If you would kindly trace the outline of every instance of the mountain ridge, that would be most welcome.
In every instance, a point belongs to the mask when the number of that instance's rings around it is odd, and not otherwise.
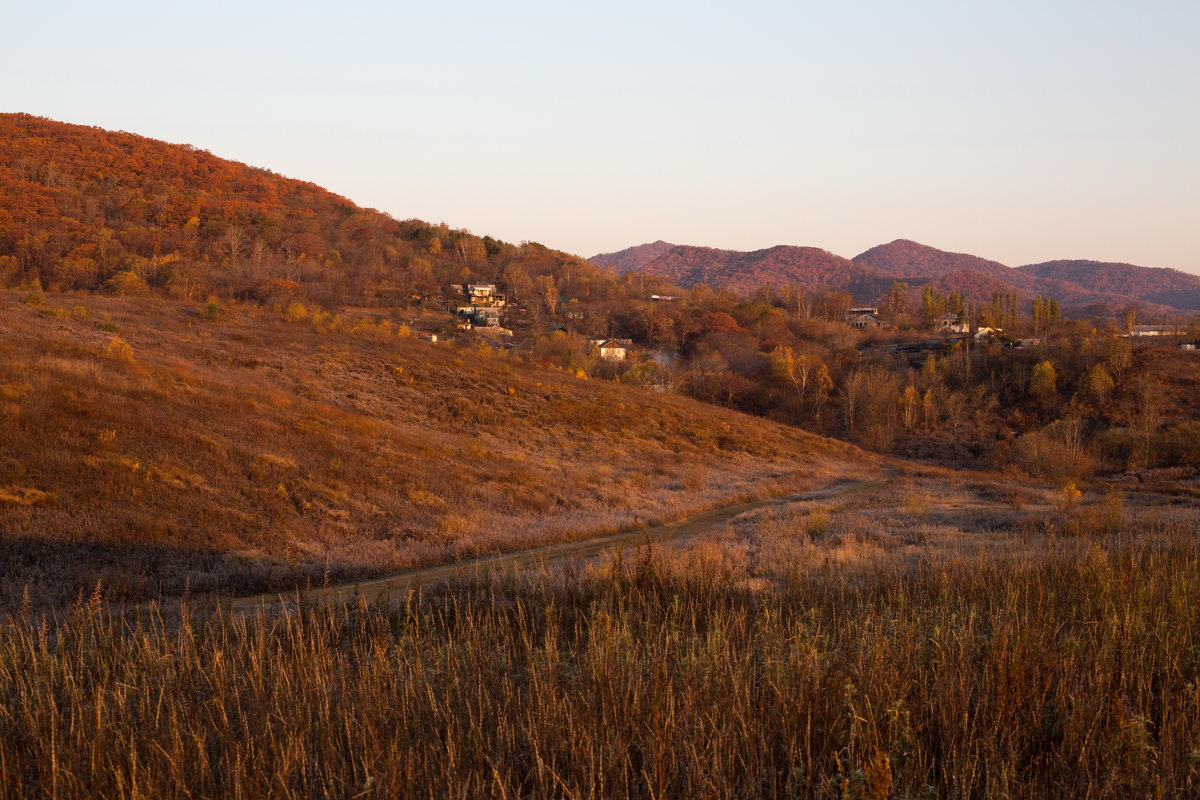
[[[908,283],[910,288],[929,286],[938,292],[963,294],[970,302],[987,303],[995,291],[1011,292],[1024,302],[1040,295],[1053,297],[1071,309],[1088,310],[1138,305],[1151,312],[1163,314],[1200,311],[1200,277],[1174,269],[1085,260],[1063,260],[1013,267],[971,254],[946,251],[906,239],[896,239],[847,259],[819,248],[780,245],[751,252],[677,245],[650,260],[642,250],[636,259],[625,259],[626,250],[603,255],[602,262],[620,270],[622,264],[637,263],[636,270],[661,276],[686,287],[700,283],[747,294],[766,286],[792,285],[808,291],[849,290],[857,302],[869,302],[885,294],[893,281]]]

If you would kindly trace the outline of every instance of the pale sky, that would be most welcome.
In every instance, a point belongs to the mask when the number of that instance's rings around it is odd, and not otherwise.
[[[586,256],[655,240],[744,250],[787,244],[818,246],[848,257],[882,242],[907,238],[1016,265],[1059,258],[1090,258],[1200,271],[1200,6],[1196,0],[943,2],[602,2],[341,2],[67,2],[7,4],[0,60],[0,108],[186,143],[316,184],[400,218],[416,217],[511,241],[532,240]]]

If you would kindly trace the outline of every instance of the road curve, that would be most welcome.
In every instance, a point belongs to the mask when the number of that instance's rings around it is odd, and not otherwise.
[[[524,550],[485,555],[463,562],[407,571],[380,578],[312,588],[304,592],[306,602],[338,603],[361,598],[368,602],[383,601],[416,589],[457,579],[472,579],[488,575],[544,566],[558,562],[591,558],[610,551],[634,548],[649,543],[658,544],[707,532],[740,515],[759,508],[821,499],[880,488],[890,480],[889,476],[865,481],[843,481],[815,490],[744,502],[712,509],[673,522],[642,529],[587,539],[552,544]],[[280,592],[232,598],[220,603],[227,611],[248,612],[296,602],[296,592]]]

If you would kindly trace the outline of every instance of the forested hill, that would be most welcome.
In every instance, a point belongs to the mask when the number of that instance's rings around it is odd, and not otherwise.
[[[641,269],[676,246],[663,240],[659,240],[654,242],[628,248],[617,252],[598,254],[588,258],[593,264],[610,267],[622,273]]]
[[[1061,261],[1015,268],[974,255],[944,251],[904,239],[877,246],[849,260],[815,247],[780,246],[748,252],[659,243],[592,257],[594,262],[611,265],[620,271],[635,270],[690,287],[700,283],[749,295],[761,287],[793,286],[809,292],[848,290],[857,302],[879,302],[894,282],[962,296],[969,302],[986,305],[997,291],[1017,297],[1023,304],[1040,295],[1054,298],[1073,311],[1113,310],[1136,304],[1149,313],[1164,315],[1200,309],[1200,277],[1177,271],[1089,261]]]
[[[434,291],[451,282],[501,279],[506,272],[516,291],[556,291],[537,282],[544,275],[560,281],[567,271],[573,294],[587,296],[614,290],[614,279],[579,258],[532,243],[514,245],[417,220],[400,221],[348,201],[313,184],[220,158],[189,145],[170,144],[128,133],[63,123],[24,114],[0,114],[0,285],[18,286],[38,280],[49,290],[100,290],[121,294],[148,292],[199,299],[211,292],[252,296],[287,290],[333,305],[382,288]]]
[[[1200,276],[1168,268],[1148,268],[1122,263],[1102,262],[1087,260],[1061,260],[1023,266],[1017,269],[1042,280],[1055,280],[1068,283],[1085,284],[1098,291],[1131,295],[1140,301],[1189,310],[1200,310]]]
[[[891,281],[889,276],[869,266],[862,265],[815,247],[778,246],[763,250],[748,252],[680,245],[671,247],[638,268],[646,273],[657,275],[685,287],[703,284],[748,295],[761,287],[777,287],[792,286],[811,292],[832,288],[848,290],[857,297],[870,298],[888,291]],[[620,263],[620,254],[610,254],[608,263]]]

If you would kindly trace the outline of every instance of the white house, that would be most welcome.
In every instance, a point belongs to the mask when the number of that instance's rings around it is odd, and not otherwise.
[[[973,337],[976,342],[981,342],[988,339],[994,338],[1003,332],[1003,329],[984,326],[977,329]]]
[[[1177,325],[1134,325],[1127,336],[1135,337],[1156,336],[1165,336],[1180,335],[1182,332]]]
[[[609,339],[595,339],[590,341],[597,349],[601,358],[605,360],[616,361],[621,361],[625,360],[629,343],[628,340]]]

